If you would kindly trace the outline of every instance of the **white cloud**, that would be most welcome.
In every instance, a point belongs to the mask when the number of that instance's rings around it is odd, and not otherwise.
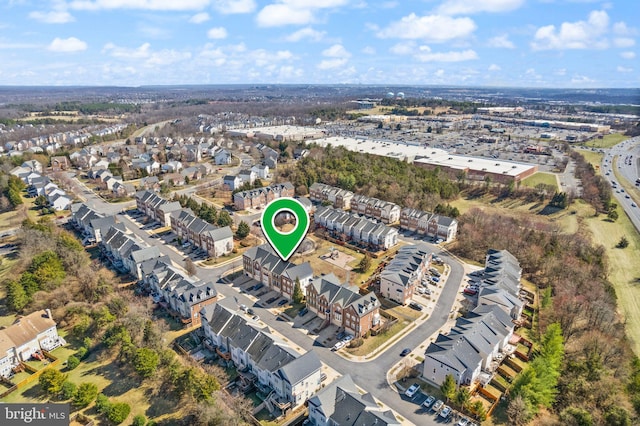
[[[219,13],[226,14],[242,14],[254,12],[257,6],[255,0],[213,0],[213,6]]]
[[[199,24],[203,23],[209,20],[210,18],[209,14],[206,12],[203,12],[195,14],[189,20],[190,23]]]
[[[466,17],[462,18],[453,18],[448,16],[436,15],[417,16],[416,14],[412,13],[404,17],[399,21],[393,22],[388,26],[377,33],[378,37],[383,38],[418,39],[434,42],[442,42],[458,38],[463,38],[468,36],[476,29],[476,25],[472,19]]]
[[[102,48],[102,53],[106,53],[111,55],[112,57],[126,59],[141,59],[149,57],[150,53],[150,43],[143,43],[140,47],[132,49],[130,48],[116,46],[116,45],[112,43],[108,43]]]
[[[48,47],[48,50],[55,52],[60,52],[69,53],[83,51],[87,49],[87,43],[74,37],[70,37],[66,39],[56,38],[52,41]]]
[[[150,43],[145,43],[136,48],[121,47],[111,43],[107,43],[102,50],[102,54],[107,54],[114,58],[120,59],[126,61],[135,61],[137,65],[141,62],[143,66],[148,67],[167,65],[186,60],[191,58],[191,53],[178,51],[171,49],[165,49],[158,51],[152,51]]]
[[[337,68],[342,67],[347,63],[348,59],[344,58],[336,58],[332,59],[329,59],[323,60],[318,64],[318,68],[322,70],[333,69]]]
[[[632,36],[637,35],[638,31],[634,28],[628,28],[625,22],[617,22],[612,26],[613,31],[616,35],[625,36]]]
[[[515,47],[514,43],[509,40],[508,35],[500,35],[502,36],[497,36],[490,39],[488,43],[488,47],[501,48],[514,49]]]
[[[72,0],[67,4],[71,9],[80,10],[99,10],[122,9],[132,9],[151,10],[162,11],[160,10],[174,11],[201,10],[209,5],[210,0],[92,0]]]
[[[389,49],[391,53],[398,55],[409,55],[415,52],[417,48],[416,44],[412,41],[404,42],[398,43],[394,45]]]
[[[64,10],[55,10],[47,12],[35,11],[29,13],[29,18],[45,23],[54,24],[60,24],[67,23],[75,21],[75,18],[68,12]]]
[[[318,68],[322,70],[333,69],[345,66],[348,60],[351,56],[351,53],[346,50],[341,44],[335,44],[330,47],[322,51],[322,56],[329,58],[323,60],[318,64]]]
[[[439,13],[448,15],[469,14],[480,12],[502,12],[511,11],[519,8],[524,4],[524,0],[447,0],[436,9]]]
[[[608,14],[604,11],[592,11],[587,21],[567,22],[562,23],[559,29],[552,25],[541,27],[536,31],[531,47],[535,50],[544,50],[555,49],[559,50],[570,49],[604,48],[607,44],[606,40],[601,38],[608,30],[609,19]]]
[[[435,76],[439,77],[443,77],[445,74],[445,73],[444,69],[438,69],[435,73],[434,72]]]
[[[297,42],[306,39],[313,41],[321,41],[325,37],[326,33],[325,31],[317,31],[310,27],[305,27],[285,37],[285,41],[293,42]]]
[[[227,38],[228,34],[226,29],[223,27],[216,27],[209,29],[207,32],[207,37],[211,39],[223,39]]]
[[[322,51],[322,55],[326,57],[335,58],[347,58],[351,57],[351,53],[350,53],[340,44],[335,44],[330,47]]]
[[[502,68],[498,65],[496,64],[492,64],[488,67],[488,71],[500,71],[501,69]]]
[[[596,82],[592,79],[586,76],[580,75],[576,75],[571,79],[571,83],[577,85],[591,85]]]
[[[620,66],[618,66],[617,69],[618,72],[625,73],[629,73],[633,72],[633,69],[631,68]]]
[[[258,26],[263,27],[272,27],[288,25],[303,25],[311,23],[316,20],[315,13],[322,9],[336,8],[347,4],[350,0],[323,0],[319,1],[307,0],[278,0],[277,2],[266,6],[257,14],[256,19]]]
[[[635,39],[627,37],[619,37],[614,39],[614,46],[620,48],[627,48],[631,47],[635,45]]]
[[[562,76],[566,75],[566,68],[561,68],[554,71],[554,73],[555,75]]]
[[[620,52],[620,56],[625,59],[634,59],[636,56],[635,52],[631,51]]]
[[[472,50],[441,52],[431,52],[431,49],[426,46],[421,46],[420,48],[423,52],[413,55],[415,59],[422,62],[458,62],[478,59],[478,56],[476,52]]]
[[[376,50],[374,47],[370,46],[366,46],[362,49],[362,53],[368,55],[374,55],[376,54]]]

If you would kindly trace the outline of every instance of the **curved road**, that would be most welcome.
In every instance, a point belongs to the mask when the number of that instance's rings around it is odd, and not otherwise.
[[[279,320],[265,309],[254,305],[254,300],[239,292],[229,284],[224,284],[218,281],[224,273],[241,265],[241,258],[214,268],[206,268],[198,267],[197,276],[201,279],[215,283],[216,290],[225,297],[220,303],[235,307],[237,303],[252,306],[263,322],[286,337],[298,346],[306,350],[315,350],[322,361],[342,374],[350,374],[357,385],[371,393],[389,407],[414,424],[431,426],[437,424],[434,416],[425,414],[419,404],[410,401],[401,394],[390,388],[385,375],[401,360],[399,356],[400,348],[417,348],[442,327],[447,321],[456,298],[459,287],[464,275],[464,270],[461,264],[449,254],[430,244],[420,241],[429,247],[450,266],[450,273],[430,317],[409,333],[397,341],[389,348],[373,360],[365,362],[353,362],[340,356],[315,342],[315,338],[311,338],[292,328],[289,323]],[[153,238],[128,216],[124,214],[118,214],[119,220],[125,223],[129,229],[148,244],[158,246],[162,253],[168,255],[175,264],[184,265],[184,255],[169,245],[159,244],[159,240]],[[107,203],[98,197],[87,194],[87,203],[92,209],[103,212],[119,210],[122,206]]]

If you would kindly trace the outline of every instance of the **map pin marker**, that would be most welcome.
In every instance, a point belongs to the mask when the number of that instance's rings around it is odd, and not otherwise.
[[[268,242],[273,248],[281,259],[285,261],[289,259],[303,240],[308,230],[310,223],[309,217],[302,203],[293,198],[285,197],[271,201],[265,208],[263,212],[261,221],[263,230]],[[277,229],[275,223],[276,216],[282,212],[291,213],[296,218],[296,224],[295,228],[288,232],[282,232]]]

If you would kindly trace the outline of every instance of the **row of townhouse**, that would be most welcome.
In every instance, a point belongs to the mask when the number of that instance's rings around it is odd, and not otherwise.
[[[514,321],[519,319],[522,311],[523,303],[519,297],[521,272],[521,268],[516,258],[507,250],[488,250],[476,308],[465,318],[458,318],[455,326],[448,335],[440,334],[432,344],[426,349],[423,373],[423,378],[439,386],[448,374],[452,375],[458,384],[472,384],[478,379],[482,370],[490,374],[497,368],[498,354],[504,350],[514,332]]]
[[[71,205],[71,213],[70,222],[73,227],[81,233],[83,240],[83,244],[92,243],[100,243],[104,232],[105,235],[109,228],[116,223],[115,215],[105,215],[94,210],[84,203],[75,203]]]
[[[458,223],[455,219],[445,216],[433,213],[426,212],[411,208],[403,208],[400,214],[400,227],[401,229],[413,232],[433,238],[439,238],[446,242],[452,241],[456,236]]]
[[[401,208],[397,204],[375,198],[362,195],[354,195],[351,201],[351,211],[380,221],[386,224],[395,223],[400,219]]]
[[[233,195],[233,202],[236,210],[240,210],[264,208],[267,204],[275,199],[294,196],[294,186],[289,182],[285,182],[280,184],[275,184],[265,187],[239,192]]]
[[[313,278],[306,289],[306,303],[308,308],[320,318],[324,319],[326,324],[332,324],[342,328],[353,336],[362,337],[373,328],[379,325],[381,320],[379,310],[381,304],[373,292],[365,295],[361,295],[357,286],[343,285],[335,275],[332,273],[327,275]]]
[[[158,302],[172,314],[176,316],[184,323],[195,325],[200,324],[200,310],[204,307],[217,301],[217,293],[212,283],[193,279],[179,269],[173,266],[168,256],[162,254],[157,246],[149,246],[133,234],[122,224],[118,223],[109,227],[104,236],[100,245],[104,254],[118,270],[129,273],[148,286],[158,297]]]
[[[520,319],[524,305],[523,301],[520,297],[522,270],[518,261],[511,253],[506,250],[501,250],[489,249],[485,261],[485,267],[480,284],[480,289],[478,293],[478,305],[498,305],[510,315],[515,320]]]
[[[51,311],[48,309],[37,311],[25,316],[17,318],[13,324],[0,330],[0,376],[7,378],[11,376],[13,369],[21,363],[29,360],[36,352],[44,350],[49,351],[66,344],[63,338],[58,335],[56,322],[53,320]]]
[[[396,245],[398,241],[398,231],[395,229],[363,217],[329,207],[319,206],[314,215],[314,222],[317,227],[325,228],[333,238],[360,246],[373,251],[386,250]]]
[[[345,375],[328,385],[308,400],[309,420],[312,426],[359,426],[363,425],[388,426],[401,426],[399,422],[391,410],[386,410],[380,407],[370,393],[364,393],[360,391],[353,381],[350,375]]]
[[[11,170],[10,174],[19,177],[27,186],[27,194],[32,197],[43,196],[47,199],[48,206],[58,211],[69,209],[72,203],[72,197],[68,195],[65,191],[60,188],[46,176],[42,176],[37,170],[42,170],[42,165],[35,160],[23,163],[22,165]]]
[[[457,319],[455,325],[447,336],[440,333],[434,342],[430,343],[426,350],[423,365],[423,378],[439,387],[448,375],[452,375],[458,385],[470,385],[477,381],[483,371],[490,373],[495,371],[499,354],[509,342],[514,330],[512,319],[503,309],[495,305],[479,305],[466,317]]]
[[[249,385],[253,385],[268,395],[265,401],[266,407],[280,415],[301,406],[321,388],[321,363],[315,351],[309,351],[302,355],[296,352],[282,339],[270,333],[268,328],[261,328],[251,320],[247,321],[239,314],[218,304],[205,307],[202,312],[202,328],[206,344],[224,359],[231,360],[238,370],[243,381]]]
[[[309,262],[296,265],[287,261],[283,261],[273,250],[269,244],[264,244],[259,246],[250,248],[243,253],[243,270],[245,275],[263,284],[271,289],[276,291],[288,299],[292,298],[296,279],[298,279],[302,291],[304,292],[311,280],[313,273]]]
[[[351,209],[351,201],[354,197],[354,193],[350,191],[317,182],[314,182],[309,188],[310,199],[315,202],[320,203],[328,202],[334,207],[340,209],[347,210]]]
[[[392,300],[400,304],[404,305],[410,302],[414,294],[415,288],[422,283],[426,276],[431,263],[432,253],[423,245],[408,245],[400,248],[393,260],[389,262],[380,275],[380,294],[387,299]]]
[[[135,196],[137,210],[143,213],[153,221],[159,221],[164,226],[170,226],[170,217],[173,212],[183,209],[178,201],[170,201],[151,191],[143,190],[136,193]]]
[[[153,258],[141,261],[142,282],[148,286],[160,304],[178,317],[183,323],[197,326],[201,326],[201,311],[206,307],[215,303],[218,295],[212,282],[207,282],[188,276],[181,270],[171,265],[168,259]]]
[[[210,257],[219,257],[229,253],[234,249],[233,238],[233,234],[229,226],[221,227],[217,227],[199,218],[188,208],[173,211],[170,215],[170,220],[171,228],[183,242],[189,242],[195,246],[206,251]]]

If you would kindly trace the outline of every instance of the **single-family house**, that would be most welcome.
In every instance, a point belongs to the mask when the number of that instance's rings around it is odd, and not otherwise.
[[[229,175],[225,175],[223,178],[223,185],[229,189],[227,190],[233,191],[237,189],[241,186],[243,182],[242,179],[238,176]]]
[[[214,154],[214,160],[216,165],[226,165],[231,164],[232,157],[230,152],[225,149],[218,149]]]
[[[243,184],[248,182],[251,185],[253,185],[257,177],[257,173],[251,169],[243,169],[238,172],[238,176],[241,180]]]
[[[254,165],[251,169],[252,171],[256,173],[257,177],[264,180],[265,179],[269,178],[269,166],[265,165]]]

